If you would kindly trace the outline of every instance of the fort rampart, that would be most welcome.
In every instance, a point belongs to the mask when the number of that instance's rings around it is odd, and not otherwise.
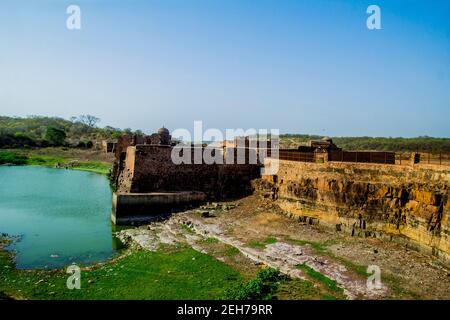
[[[321,223],[355,236],[380,237],[395,240],[438,257],[448,263],[450,255],[449,223],[450,205],[449,197],[450,189],[450,167],[426,167],[418,166],[331,162],[319,164],[294,161],[280,160],[278,175],[266,176],[254,182],[254,187],[267,196],[273,198],[282,209],[293,218],[311,223]],[[265,166],[270,166],[273,159],[267,158]]]

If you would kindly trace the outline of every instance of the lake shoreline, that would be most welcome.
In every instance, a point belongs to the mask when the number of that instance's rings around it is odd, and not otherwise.
[[[29,165],[33,165],[51,168],[70,169],[91,172],[109,176],[112,169],[114,158],[112,154],[106,154],[98,150],[59,148],[47,147],[49,148],[23,149],[4,149],[0,150],[0,166],[11,166],[16,165],[20,166]]]
[[[29,165],[0,167],[3,183],[0,187],[0,218],[2,222],[1,232],[13,235],[23,235],[22,241],[18,241],[11,245],[8,250],[17,250],[17,268],[21,269],[34,268],[55,268],[75,262],[89,265],[97,261],[104,261],[121,246],[112,237],[113,228],[110,217],[111,213],[111,187],[108,178],[101,174],[82,173],[81,170],[57,170],[49,166]]]
[[[17,237],[2,233],[0,236],[0,267],[4,271],[0,272],[0,277],[3,277],[3,281],[7,276],[3,273],[11,273],[18,277],[39,278],[34,284],[38,284],[42,282],[43,278],[52,278],[67,277],[69,276],[64,268],[46,269],[39,268],[35,269],[30,268],[26,269],[17,268],[15,257],[15,253],[6,249],[9,246],[15,241],[17,241]],[[125,257],[131,254],[133,249],[128,247],[120,251],[114,256],[109,258],[105,261],[95,263],[91,265],[80,266],[80,270],[85,271],[95,270],[108,265],[112,266]],[[22,289],[8,287],[10,288],[3,288],[0,284],[0,300],[19,300],[36,299],[36,297],[32,296],[23,295]],[[54,298],[54,291],[49,291],[48,294],[49,295],[48,299]],[[16,282],[14,279],[12,282]]]
[[[111,258],[106,261],[87,266],[80,267],[81,286],[79,290],[68,289],[67,284],[68,280],[71,275],[62,268],[51,270],[26,270],[14,268],[13,254],[4,249],[5,243],[0,235],[0,292],[0,299],[29,300],[109,300],[113,299],[138,300],[144,299],[155,300],[188,299],[192,300],[217,299],[222,297],[225,290],[240,285],[243,279],[241,274],[230,266],[207,254],[199,252],[190,247],[184,246],[169,246],[154,252],[141,249],[134,246],[128,246],[116,256]]]
[[[94,173],[102,175],[109,177],[110,172],[106,172],[102,170],[98,170],[89,168],[77,167],[57,167],[41,164],[28,164],[20,165],[5,163],[7,164],[0,164],[0,167],[25,167],[23,166],[31,167],[42,167],[54,169],[65,170],[74,170],[88,172]]]

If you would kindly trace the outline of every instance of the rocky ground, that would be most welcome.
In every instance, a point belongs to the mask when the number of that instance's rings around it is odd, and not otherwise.
[[[125,242],[154,252],[163,245],[188,245],[199,251],[209,254],[239,270],[242,274],[250,278],[264,265],[277,268],[294,279],[320,279],[321,274],[335,283],[344,293],[337,298],[358,299],[450,299],[450,272],[431,257],[409,250],[397,244],[370,238],[351,237],[318,225],[312,225],[295,221],[285,216],[278,207],[270,201],[254,195],[237,201],[224,203],[214,203],[198,209],[175,214],[164,222],[156,222],[133,229],[123,230],[116,235]],[[366,268],[370,265],[378,266],[381,271],[381,287],[377,289],[368,289]],[[299,298],[295,286],[284,288],[281,298],[290,299]],[[313,296],[300,296],[300,298],[317,298]],[[321,284],[313,281],[316,287]]]

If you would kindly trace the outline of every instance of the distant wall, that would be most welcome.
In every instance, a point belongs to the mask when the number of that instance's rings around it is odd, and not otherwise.
[[[322,223],[353,235],[389,238],[403,243],[439,257],[448,263],[450,255],[450,224],[449,220],[450,210],[450,168],[443,167],[434,169],[409,166],[356,163],[328,162],[320,164],[280,160],[278,174],[274,176],[266,176],[254,182],[255,187],[267,196],[272,197],[287,214],[294,218],[312,223]],[[269,167],[272,159],[266,159]]]
[[[329,161],[343,162],[364,163],[396,164],[396,156],[394,152],[374,151],[344,151],[339,149],[329,150],[315,150],[310,147],[299,147],[299,149],[279,149],[279,159],[284,160],[304,162],[316,162],[321,163]]]
[[[359,163],[370,163],[391,164],[395,164],[396,157],[394,152],[374,151],[350,151],[334,150],[329,152],[328,161],[352,162]]]

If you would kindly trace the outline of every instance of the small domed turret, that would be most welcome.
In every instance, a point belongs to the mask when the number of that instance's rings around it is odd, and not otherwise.
[[[157,133],[161,135],[169,135],[169,130],[163,126],[162,128],[158,129]]]
[[[170,145],[171,141],[171,136],[169,130],[163,126],[162,128],[158,129],[157,133],[153,135],[157,136],[157,140],[159,140],[152,143],[154,144],[165,145]]]

